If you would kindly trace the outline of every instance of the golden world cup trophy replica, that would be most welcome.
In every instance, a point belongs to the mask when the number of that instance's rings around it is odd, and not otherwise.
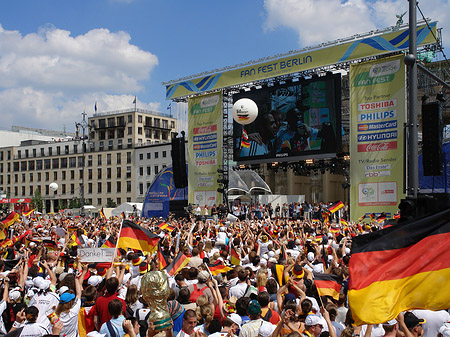
[[[158,271],[150,271],[143,276],[141,282],[141,289],[144,300],[148,303],[151,313],[148,320],[152,322],[156,331],[161,331],[171,327],[171,317],[167,309],[167,299],[169,295],[169,285],[167,276],[164,272]]]

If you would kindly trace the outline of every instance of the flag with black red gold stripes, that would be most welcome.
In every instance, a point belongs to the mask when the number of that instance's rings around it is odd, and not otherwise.
[[[353,237],[351,256],[349,266],[350,275],[348,296],[350,308],[356,325],[365,324],[378,324],[395,318],[402,311],[418,308],[432,310],[448,309],[450,301],[450,267],[450,250],[448,244],[450,240],[450,209],[439,213],[395,225],[369,234]]]

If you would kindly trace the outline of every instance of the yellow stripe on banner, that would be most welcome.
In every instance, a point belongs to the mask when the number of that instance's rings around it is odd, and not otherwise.
[[[317,290],[320,296],[330,296],[336,300],[340,299],[339,298],[339,291],[338,293],[335,289],[329,288],[317,288]]]
[[[138,240],[133,238],[127,237],[120,237],[118,241],[117,248],[122,248],[126,250],[129,248],[134,249],[141,250],[146,252],[153,253],[156,251],[157,247],[157,243],[156,242],[154,246],[150,246],[148,242],[144,240]],[[152,248],[147,248],[150,247]]]
[[[351,312],[356,325],[367,324],[377,324],[382,323],[397,317],[399,313],[406,310],[416,309],[440,310],[449,308],[450,298],[450,268],[440,270],[421,273],[401,279],[375,282],[365,288],[358,290],[349,290],[348,297]]]

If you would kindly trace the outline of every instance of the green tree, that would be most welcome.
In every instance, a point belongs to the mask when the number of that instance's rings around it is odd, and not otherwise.
[[[40,191],[39,189],[36,189],[33,197],[31,200],[31,204],[32,208],[36,209],[37,211],[42,212],[43,208],[43,202]]]
[[[107,200],[106,207],[109,208],[116,208],[117,206],[117,205],[111,198],[107,198]]]

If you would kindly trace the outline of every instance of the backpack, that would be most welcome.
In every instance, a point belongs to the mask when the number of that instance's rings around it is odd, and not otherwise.
[[[197,286],[197,284],[194,284],[193,287],[194,287],[194,291],[190,294],[190,302],[192,303],[196,303],[197,298],[201,295],[204,294],[204,290],[209,287],[207,286],[203,287],[202,289],[198,289]]]

